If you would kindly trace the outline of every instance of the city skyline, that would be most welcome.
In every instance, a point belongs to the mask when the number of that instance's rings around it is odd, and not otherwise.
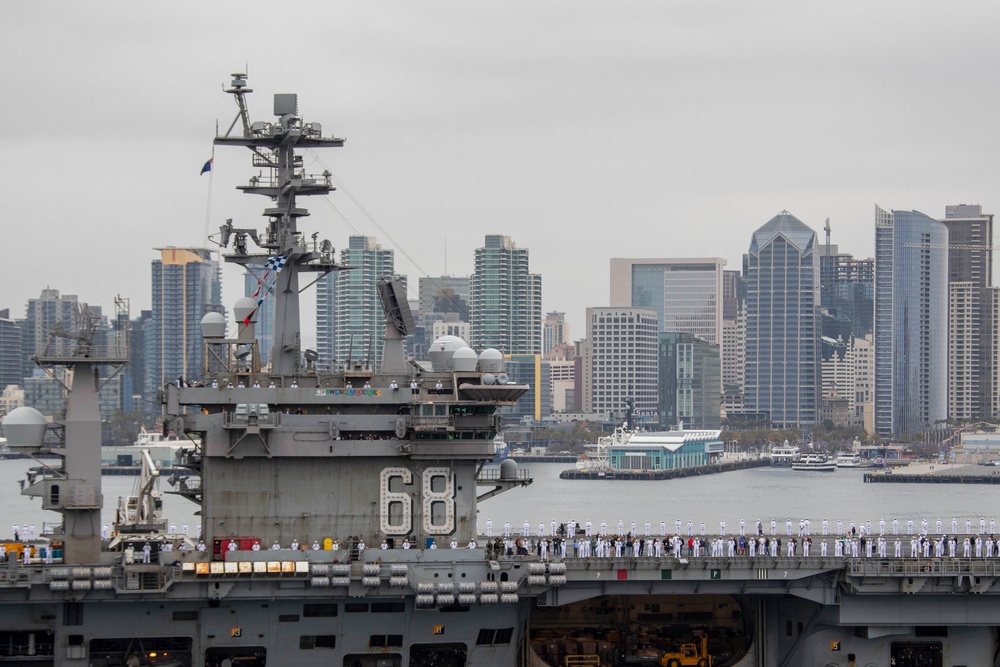
[[[249,69],[250,112],[266,121],[271,92],[297,92],[305,119],[322,121],[326,132],[347,138],[344,148],[314,159],[317,174],[328,167],[339,187],[328,203],[310,201],[311,223],[340,250],[351,235],[375,236],[397,253],[397,271],[411,278],[411,295],[420,275],[466,275],[473,269],[469,251],[488,233],[503,232],[532,250],[534,270],[547,274],[542,308],[566,312],[571,331],[581,332],[587,303],[604,304],[606,257],[717,256],[738,267],[747,237],[760,222],[787,208],[818,232],[829,216],[835,243],[858,258],[874,256],[869,213],[874,202],[939,218],[943,205],[973,201],[997,211],[995,154],[1000,132],[991,115],[1000,89],[992,84],[1000,44],[993,32],[1000,19],[997,3],[973,2],[955,8],[931,2],[843,3],[831,8],[773,1],[764,9],[740,3],[621,3],[565,6],[518,2],[495,6],[448,2],[391,6],[303,4],[312,19],[301,27],[300,71],[278,78],[268,34],[272,17],[268,5],[212,3],[179,14],[165,6],[114,3],[101,11],[69,4],[54,15],[41,5],[20,5],[4,22],[3,54],[18,65],[0,73],[8,98],[19,101],[0,110],[5,157],[0,174],[10,193],[5,268],[19,276],[45,274],[44,281],[108,308],[118,292],[138,311],[150,307],[148,291],[124,277],[144,275],[153,247],[199,247],[228,217],[241,226],[259,225],[260,201],[232,190],[255,174],[238,151],[216,154],[213,171],[199,177],[218,124],[224,131],[233,117],[231,101],[218,94],[232,72]],[[41,286],[9,281],[3,306],[16,312]],[[226,303],[231,305],[240,290],[228,269]],[[42,257],[22,249],[36,247],[50,238]]]

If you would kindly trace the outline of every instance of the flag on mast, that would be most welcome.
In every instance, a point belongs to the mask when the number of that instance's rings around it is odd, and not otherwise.
[[[199,175],[203,175],[203,174],[212,170],[213,160],[214,162],[214,156],[204,163],[204,164]]]

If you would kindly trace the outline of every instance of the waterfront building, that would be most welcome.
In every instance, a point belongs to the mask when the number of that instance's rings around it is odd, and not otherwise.
[[[659,332],[659,428],[672,428],[681,423],[688,428],[702,429],[721,428],[720,346],[685,332]]]
[[[707,465],[712,462],[713,457],[721,456],[724,450],[720,430],[680,430],[676,429],[664,432],[640,432],[632,434],[625,443],[612,445],[608,448],[609,463],[612,468],[619,470],[668,470]]]
[[[486,235],[484,247],[475,250],[474,270],[470,282],[470,312],[472,331],[470,345],[475,349],[495,348],[506,354],[542,354],[542,276],[529,272],[529,250],[517,247],[509,236]]]
[[[655,309],[626,307],[591,307],[586,310],[587,342],[583,359],[586,370],[583,412],[609,414],[617,414],[625,407],[627,397],[633,399],[636,414],[646,417],[658,415],[658,315]]]
[[[876,270],[874,360],[875,364],[874,387],[875,430],[886,437],[923,432],[937,427],[947,417],[948,251],[948,230],[945,224],[916,211],[887,211],[876,206]]]
[[[776,428],[812,427],[819,417],[820,380],[819,261],[816,233],[787,211],[782,211],[753,234],[749,251],[744,257],[744,273],[747,283],[747,313],[744,399],[746,411],[766,413]]]
[[[981,205],[962,205],[946,205],[945,217],[941,221],[948,230],[948,419],[958,422],[970,422],[995,416],[993,386],[998,361],[993,353],[992,341],[996,333],[992,278],[993,256],[993,214],[983,214]]]
[[[204,352],[200,324],[202,317],[209,312],[224,312],[221,294],[221,274],[219,265],[208,249],[168,247],[158,249],[161,258],[153,260],[151,267],[152,279],[151,284],[152,300],[151,317],[145,340],[146,368],[143,391],[146,403],[153,401],[157,390],[168,382],[176,381],[180,377],[194,380],[203,374]]]

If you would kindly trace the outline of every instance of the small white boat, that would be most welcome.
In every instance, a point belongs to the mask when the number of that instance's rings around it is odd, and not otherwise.
[[[837,462],[821,454],[807,454],[792,464],[791,469],[801,471],[834,472],[837,468]]]
[[[771,466],[776,467],[788,467],[798,460],[800,455],[800,447],[791,445],[787,441],[781,446],[773,446],[770,451]]]
[[[867,468],[871,466],[869,461],[861,457],[860,452],[847,451],[847,452],[839,452],[835,460],[837,468]]]

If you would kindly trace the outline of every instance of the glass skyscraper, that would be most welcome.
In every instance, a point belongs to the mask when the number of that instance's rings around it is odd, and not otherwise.
[[[777,428],[810,427],[818,421],[820,388],[819,252],[816,232],[784,210],[754,233],[748,254],[744,256],[744,273],[747,284],[747,316],[745,350],[745,377],[744,398],[747,409],[766,413]]]
[[[660,331],[669,331],[690,333],[712,343],[722,344],[723,275],[726,262],[723,258],[695,258],[641,259],[611,258],[611,307],[650,307],[657,311]]]
[[[146,366],[144,394],[147,405],[155,395],[155,391],[167,383],[182,377],[187,380],[195,380],[203,374],[203,341],[200,328],[201,319],[208,312],[224,312],[221,302],[221,281],[219,265],[212,257],[209,249],[168,247],[160,249],[161,257],[152,262],[152,312],[146,335]]]
[[[876,242],[875,331],[875,429],[880,434],[890,438],[940,427],[939,422],[947,417],[948,287],[948,230],[945,224],[916,211],[886,211],[876,206],[875,235]]]
[[[331,273],[317,283],[317,351],[323,364],[343,364],[359,362],[368,367],[377,367],[381,360],[385,320],[376,286],[381,279],[394,276],[394,255],[392,250],[382,248],[374,237],[351,236],[347,248],[341,250],[340,262],[351,269]]]
[[[529,250],[517,247],[509,237],[500,235],[486,235],[484,247],[475,250],[474,270],[470,282],[470,312],[472,331],[470,344],[474,349],[495,348],[506,354],[542,354],[542,310],[541,275],[529,272]]]

